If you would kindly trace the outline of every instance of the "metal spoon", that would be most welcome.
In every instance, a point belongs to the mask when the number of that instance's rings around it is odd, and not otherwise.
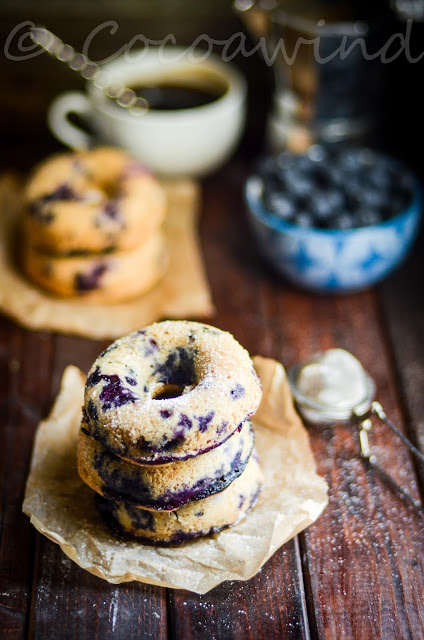
[[[31,39],[59,61],[64,63],[72,70],[80,74],[83,78],[92,82],[95,86],[103,91],[108,98],[116,102],[118,106],[126,109],[133,115],[144,115],[149,109],[149,102],[144,98],[137,96],[135,92],[114,79],[96,63],[90,60],[83,54],[78,52],[70,45],[66,44],[49,30],[44,27],[37,26],[30,29]]]

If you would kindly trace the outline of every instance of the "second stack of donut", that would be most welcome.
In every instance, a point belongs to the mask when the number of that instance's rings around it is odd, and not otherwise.
[[[152,287],[164,273],[167,260],[164,240],[161,229],[166,207],[164,190],[155,178],[124,152],[114,148],[104,147],[89,151],[60,154],[50,158],[35,169],[26,187],[23,226],[22,266],[29,278],[48,291],[62,297],[81,297],[91,302],[111,303],[132,298],[144,293]]]
[[[254,434],[249,418],[256,410],[261,396],[260,384],[247,351],[228,333],[200,323],[183,321],[168,321],[155,324],[116,341],[94,363],[86,382],[83,416],[78,446],[78,469],[81,477],[97,494],[97,508],[114,529],[146,541],[161,543],[178,542],[220,530],[240,520],[254,504],[260,491],[262,476],[254,446]]]

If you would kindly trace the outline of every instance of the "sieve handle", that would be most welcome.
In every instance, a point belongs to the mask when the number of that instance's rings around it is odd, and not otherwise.
[[[372,402],[370,411],[381,419],[402,441],[416,456],[424,465],[424,456],[414,444],[392,423],[384,412],[383,408],[379,402]]]
[[[368,434],[372,427],[372,422],[369,416],[374,414],[381,419],[402,441],[418,458],[424,464],[424,456],[406,436],[389,420],[380,403],[373,401],[368,413],[364,416],[360,416],[360,425],[359,437],[362,457],[366,459],[371,465],[381,473],[386,480],[421,512],[424,513],[424,507],[420,502],[415,499],[388,474],[377,462],[377,457],[372,451],[369,442]]]

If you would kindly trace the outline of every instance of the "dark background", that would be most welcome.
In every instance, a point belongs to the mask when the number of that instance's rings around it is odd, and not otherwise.
[[[2,0],[0,15],[1,33],[5,42],[12,29],[27,20],[48,27],[66,42],[80,50],[88,34],[101,23],[110,20],[115,21],[119,27],[115,34],[110,34],[106,28],[95,37],[90,49],[93,58],[100,60],[114,53],[137,34],[159,40],[172,33],[180,45],[190,45],[200,34],[206,34],[215,39],[225,40],[235,33],[245,30],[230,0],[216,0],[209,2],[194,0],[129,0],[121,2],[76,0],[60,1],[51,0],[29,1]],[[60,148],[47,129],[45,115],[47,106],[56,95],[62,91],[83,88],[83,82],[78,76],[53,60],[45,53],[29,60],[8,60],[3,53],[1,57],[0,75],[2,123],[0,127],[9,152],[1,158],[2,165],[8,167],[21,165],[18,149],[23,141],[27,146],[27,161],[40,159],[40,144],[44,153]],[[403,158],[421,173],[421,150],[424,136],[423,105],[420,89],[424,68],[424,59],[413,65],[402,55],[384,69],[387,73],[381,120],[383,127],[379,141],[380,145]],[[273,82],[272,72],[262,61],[259,54],[246,58],[239,54],[234,61],[244,72],[248,80],[250,113],[242,151],[253,157],[262,150],[265,118],[269,105]],[[415,57],[424,51],[424,25],[414,20],[411,41],[412,53]],[[392,27],[397,32],[405,31],[405,21],[400,21]],[[360,11],[366,17],[368,10],[376,10],[374,2]],[[10,49],[11,54],[20,55],[16,47],[17,35]],[[382,2],[378,11],[389,12],[388,4]],[[17,33],[21,35],[29,28],[24,26]]]

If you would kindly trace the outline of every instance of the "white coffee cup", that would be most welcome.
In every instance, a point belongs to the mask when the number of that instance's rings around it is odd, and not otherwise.
[[[243,130],[246,107],[246,84],[243,77],[233,66],[212,55],[207,57],[180,47],[150,47],[144,50],[132,51],[101,67],[101,72],[105,71],[109,80],[128,86],[141,83],[170,81],[180,83],[185,78],[203,78],[205,89],[209,83],[223,85],[225,93],[206,105],[174,110],[147,110],[143,115],[134,115],[128,110],[117,105],[105,95],[104,91],[91,82],[87,83],[86,92],[69,92],[59,95],[48,108],[48,124],[53,134],[67,146],[73,149],[85,149],[102,144],[110,144],[122,147],[154,171],[166,175],[183,175],[200,176],[215,170],[228,159],[238,143]],[[69,114],[77,114],[89,120],[94,133],[93,137],[69,120]]]

